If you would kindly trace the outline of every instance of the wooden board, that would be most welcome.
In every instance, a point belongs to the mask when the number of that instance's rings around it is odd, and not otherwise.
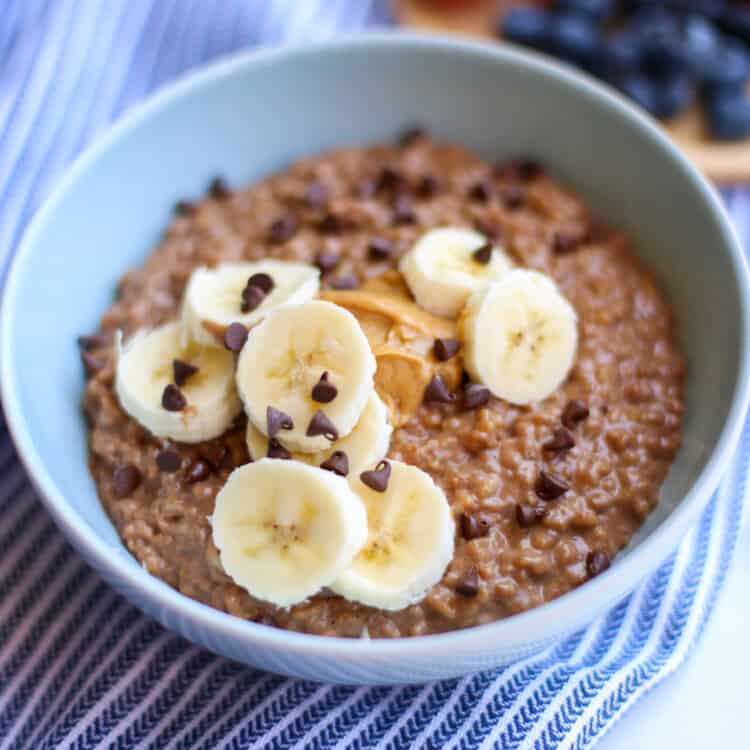
[[[671,122],[662,124],[680,146],[707,176],[719,183],[727,184],[750,180],[750,139],[737,142],[720,142],[710,139],[703,126],[701,112],[695,107]],[[467,10],[437,11],[423,0],[392,0],[394,16],[399,23],[415,28],[442,33],[454,33],[498,41],[495,32],[497,20],[504,9],[518,3],[513,0],[492,0],[488,2],[479,0]]]

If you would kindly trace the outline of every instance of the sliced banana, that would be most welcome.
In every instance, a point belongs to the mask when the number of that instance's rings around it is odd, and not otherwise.
[[[392,428],[388,420],[388,409],[374,390],[370,395],[362,415],[351,433],[338,441],[328,450],[315,453],[293,452],[292,458],[318,467],[329,458],[334,451],[340,451],[346,454],[349,467],[349,476],[357,476],[362,471],[374,465],[386,455],[389,447]],[[246,434],[249,453],[254,460],[266,457],[268,449],[268,438],[249,421]],[[284,436],[281,432],[278,436],[283,445]]]
[[[391,460],[387,486],[384,492],[378,492],[365,485],[358,476],[349,482],[366,505],[368,521],[368,537],[364,546],[348,568],[331,585],[332,590],[350,600],[387,610],[399,610],[422,599],[429,589],[439,581],[453,556],[454,544],[454,523],[445,495],[428,474],[414,466]]]
[[[373,379],[376,363],[367,339],[355,317],[345,309],[329,302],[316,300],[300,305],[283,307],[273,311],[251,331],[239,357],[237,369],[237,387],[248,416],[258,430],[268,436],[267,407],[272,407],[291,417],[293,428],[284,430],[275,436],[290,450],[312,453],[328,449],[339,439],[349,434],[360,418],[373,388]],[[337,392],[332,401],[320,402],[313,399],[312,392],[325,373]],[[310,428],[312,421],[321,422],[321,413],[337,434],[306,434],[320,431]]]
[[[472,295],[459,322],[459,330],[464,342],[464,364],[473,379],[486,385],[493,394],[514,404],[523,405],[546,398],[565,380],[573,364],[577,348],[577,316],[573,307],[563,296],[550,278],[535,271],[516,269]]]
[[[188,443],[195,443],[214,438],[222,434],[243,409],[235,388],[233,355],[226,350],[192,344],[184,347],[181,342],[181,329],[179,323],[173,322],[149,331],[140,331],[123,347],[118,335],[118,356],[115,383],[115,391],[122,407],[127,413],[154,435]],[[174,388],[174,363],[176,359],[198,369],[179,386],[179,393],[172,392],[173,402],[171,410],[164,406],[165,390],[170,385]],[[185,406],[176,409],[182,399]]]
[[[399,268],[418,304],[426,310],[436,315],[453,318],[458,315],[471,294],[489,281],[499,278],[507,272],[514,264],[500,247],[489,244],[485,236],[473,230],[459,227],[446,227],[427,231],[401,260]]]
[[[200,267],[192,272],[184,297],[182,311],[185,338],[209,346],[221,346],[224,330],[233,322],[238,322],[249,328],[255,325],[271,310],[279,306],[303,303],[315,297],[319,288],[319,269],[307,264],[268,259],[256,262],[223,264],[214,268]],[[249,279],[256,274],[266,274],[273,281],[273,286],[258,297],[252,301],[256,306],[243,312],[243,294]]]
[[[344,479],[331,472],[296,462],[263,459],[234,470],[217,496],[212,520],[213,536],[223,568],[234,581],[255,597],[285,608],[302,601],[333,581],[351,562],[367,538],[367,518],[363,504]]]

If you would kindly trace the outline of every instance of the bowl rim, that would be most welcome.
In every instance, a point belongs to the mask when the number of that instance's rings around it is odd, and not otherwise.
[[[549,638],[549,622],[574,623],[576,628],[625,595],[672,552],[680,538],[710,498],[729,462],[742,427],[750,393],[750,280],[742,247],[718,194],[655,122],[613,90],[566,65],[509,44],[470,41],[465,38],[415,33],[381,31],[339,37],[335,40],[288,47],[241,51],[194,70],[157,91],[111,126],[67,168],[54,189],[28,225],[12,259],[3,296],[0,321],[0,393],[9,430],[27,472],[38,493],[65,536],[107,580],[127,584],[128,592],[137,591],[154,611],[169,611],[201,628],[255,647],[294,649],[326,657],[435,656],[435,648],[482,651],[488,642],[525,643]],[[618,563],[593,580],[535,608],[501,620],[445,633],[390,639],[346,638],[299,633],[250,622],[191,599],[133,563],[90,530],[56,485],[35,447],[21,407],[15,373],[12,331],[16,325],[15,308],[21,279],[38,237],[63,198],[85,172],[111,145],[181,97],[200,94],[202,88],[231,75],[285,61],[303,61],[310,56],[338,55],[368,47],[382,49],[422,49],[525,68],[597,102],[624,119],[663,150],[712,211],[728,251],[739,291],[741,318],[740,365],[729,412],[714,448],[691,487],[672,513]]]

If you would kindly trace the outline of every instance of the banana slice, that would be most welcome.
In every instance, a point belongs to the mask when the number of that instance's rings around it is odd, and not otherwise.
[[[332,590],[350,600],[387,610],[399,610],[422,599],[429,589],[439,581],[453,556],[454,544],[454,525],[449,505],[442,491],[426,473],[416,467],[396,461],[382,462],[378,467],[381,478],[390,469],[386,489],[382,493],[368,486],[358,477],[349,482],[363,501],[367,510],[369,532],[367,542],[348,568],[331,585]]]
[[[285,608],[304,600],[332,582],[351,562],[367,538],[367,518],[363,504],[344,479],[332,473],[296,462],[263,459],[234,470],[217,496],[212,520],[213,536],[223,568],[234,581],[255,597]]]
[[[498,397],[519,405],[541,400],[555,391],[568,375],[575,359],[578,337],[576,312],[549,277],[534,271],[517,269],[472,295],[459,322],[459,330],[464,341],[464,364],[473,379],[484,384]]]
[[[249,328],[255,325],[271,310],[282,305],[301,304],[315,297],[319,288],[319,269],[307,264],[268,259],[256,262],[223,264],[214,268],[200,267],[192,272],[184,297],[182,311],[185,338],[209,346],[221,346],[225,329],[233,322],[238,322]],[[249,296],[243,294],[252,276],[260,282]]]
[[[120,335],[117,340],[118,356],[115,384],[115,391],[122,407],[126,412],[154,435],[188,443],[195,443],[214,438],[222,434],[243,409],[235,388],[233,355],[227,350],[203,347],[192,344],[187,347],[181,345],[181,325],[175,322],[166,324],[149,332],[138,332],[123,348]],[[175,378],[181,382],[176,387]]]
[[[389,447],[392,428],[388,421],[388,409],[374,390],[370,395],[362,415],[351,433],[338,441],[328,450],[315,453],[293,452],[292,458],[318,467],[332,456],[335,451],[343,452],[347,458],[349,470],[348,476],[357,476],[361,471],[374,465],[386,455]],[[266,456],[268,451],[268,438],[248,420],[246,436],[249,451],[252,458],[257,460]],[[281,432],[279,438],[283,445],[284,436]]]
[[[349,434],[360,418],[373,388],[373,379],[376,363],[367,339],[355,317],[345,309],[329,302],[315,300],[302,305],[285,306],[272,312],[251,331],[239,357],[237,369],[237,387],[249,418],[261,433],[278,439],[291,450],[311,453],[326,450],[340,438]],[[292,419],[292,428],[270,436],[267,421],[267,410],[269,406]],[[327,390],[333,387],[336,395],[326,400],[314,400],[313,389],[325,380]]]
[[[455,318],[464,306],[469,296],[477,289],[494,279],[500,278],[514,265],[502,249],[489,243],[485,236],[470,229],[455,227],[446,227],[427,231],[401,260],[399,268],[418,304],[427,311],[443,317]]]

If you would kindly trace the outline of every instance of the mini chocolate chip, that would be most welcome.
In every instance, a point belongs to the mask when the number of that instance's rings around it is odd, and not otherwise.
[[[370,240],[368,247],[368,258],[373,261],[380,261],[388,259],[392,255],[394,248],[392,242],[385,238],[381,237],[375,237]]]
[[[508,185],[502,191],[501,196],[504,204],[507,209],[512,210],[518,209],[524,202],[525,197],[524,192],[518,185]]]
[[[553,240],[553,251],[558,254],[565,254],[576,250],[586,239],[585,233],[576,233],[559,231],[555,233]]]
[[[382,167],[382,169],[377,179],[376,188],[379,192],[381,190],[388,191],[395,190],[404,186],[404,179],[399,171],[389,166]]]
[[[179,470],[182,464],[182,459],[180,455],[177,451],[170,449],[165,449],[158,452],[156,458],[156,462],[160,470],[167,473],[173,473]]]
[[[84,351],[88,351],[105,346],[108,342],[108,337],[103,334],[94,334],[92,335],[85,335],[77,337],[77,344],[80,350]]]
[[[457,354],[460,348],[460,341],[453,339],[436,338],[434,343],[433,350],[435,357],[440,361],[447,361]]]
[[[572,430],[580,422],[586,419],[589,415],[589,410],[585,403],[577,399],[572,399],[565,407],[561,416],[561,421],[564,426]]]
[[[98,356],[86,350],[80,352],[80,356],[83,364],[86,376],[91,377],[103,369],[106,364],[106,359],[102,356]]]
[[[352,273],[344,274],[334,279],[330,282],[330,286],[334,289],[343,290],[355,289],[359,287],[359,282],[356,276]]]
[[[435,196],[440,190],[440,183],[437,178],[432,175],[428,174],[422,177],[418,183],[416,190],[417,195],[422,198],[430,198]]]
[[[202,481],[208,478],[212,471],[212,467],[207,461],[201,460],[197,460],[190,463],[185,472],[185,481],[191,484]]]
[[[341,259],[339,255],[332,253],[321,252],[316,256],[315,265],[324,273],[325,273],[333,269],[337,266]]]
[[[263,301],[266,295],[262,288],[258,286],[252,286],[248,284],[242,291],[240,309],[242,313],[247,313],[256,309]]]
[[[140,486],[142,479],[141,471],[133,464],[129,463],[119,467],[114,471],[112,480],[114,495],[119,498],[124,498],[130,495]]]
[[[540,499],[547,501],[555,500],[564,494],[569,490],[569,486],[564,479],[554,473],[542,470],[539,475],[535,484],[535,492]]]
[[[331,235],[337,235],[341,233],[344,227],[343,221],[336,215],[332,213],[327,213],[325,217],[318,223],[318,229],[321,233]]]
[[[349,465],[348,458],[345,452],[341,451],[334,451],[325,461],[320,464],[320,468],[331,471],[340,476],[345,477],[349,472]]]
[[[273,222],[270,227],[269,232],[269,240],[273,243],[283,243],[290,239],[296,232],[298,228],[298,222],[296,217],[289,212]]]
[[[326,371],[321,376],[319,380],[312,389],[311,394],[313,400],[320,403],[328,403],[334,399],[338,393],[337,387],[328,381],[328,372]]]
[[[266,295],[274,289],[275,285],[273,278],[267,273],[259,272],[261,273],[256,273],[250,276],[247,283],[247,287],[259,287]]]
[[[248,331],[241,323],[233,322],[227,328],[224,334],[223,341],[225,347],[230,351],[239,352],[247,341]]]
[[[193,215],[196,211],[196,207],[193,203],[183,200],[179,200],[175,205],[174,209],[175,213],[179,216],[188,217]]]
[[[276,459],[289,460],[292,458],[291,452],[284,447],[277,439],[271,438],[268,443],[267,457]]]
[[[471,540],[483,537],[489,533],[490,525],[486,519],[477,515],[462,513],[460,519],[460,525],[462,536],[467,540]]]
[[[491,186],[485,181],[478,181],[469,188],[468,194],[470,199],[484,203],[485,203],[491,198]]]
[[[267,435],[272,438],[281,430],[290,430],[294,428],[294,424],[292,418],[285,413],[269,405],[266,410]]]
[[[222,178],[217,176],[211,182],[209,186],[209,193],[211,197],[217,200],[223,200],[230,196],[231,192],[226,182]]]
[[[322,435],[332,442],[338,439],[338,430],[328,417],[319,408],[315,413],[311,419],[306,432],[306,436],[311,437]]]
[[[385,492],[387,488],[391,472],[391,464],[386,460],[382,460],[376,465],[375,469],[362,472],[360,476],[361,481],[367,486],[377,492]]]
[[[517,524],[523,528],[529,528],[544,517],[546,514],[546,509],[542,506],[535,506],[524,504],[517,504],[515,509]]]
[[[487,387],[473,383],[466,386],[464,390],[463,401],[463,408],[467,410],[471,410],[483,407],[489,402],[490,396],[490,391]]]
[[[324,207],[327,201],[328,195],[328,191],[324,185],[317,181],[313,181],[308,184],[305,193],[305,199],[309,207],[316,210]]]
[[[392,218],[393,223],[399,225],[416,223],[416,215],[413,208],[411,199],[406,194],[401,194],[396,197]]]
[[[435,375],[428,384],[425,390],[423,399],[425,403],[435,402],[440,403],[450,403],[454,402],[456,398],[455,394],[451,393],[441,375]]]
[[[471,567],[460,580],[456,586],[455,590],[457,594],[467,598],[476,596],[479,592],[479,578],[478,573],[475,567]]]
[[[474,261],[483,265],[489,264],[491,260],[493,251],[493,243],[487,242],[473,252],[472,257]]]
[[[522,179],[527,181],[536,178],[542,173],[542,169],[539,163],[532,159],[526,158],[519,159],[518,165],[519,173]]]
[[[425,129],[419,126],[415,126],[409,128],[403,132],[398,141],[399,145],[403,147],[408,147],[425,138],[427,136]]]
[[[172,364],[173,366],[173,375],[174,383],[178,386],[183,386],[188,379],[199,371],[198,367],[182,360],[174,359]]]
[[[168,411],[174,412],[183,410],[187,405],[187,401],[181,390],[175,385],[171,383],[164,388],[161,401],[162,407]]]
[[[499,225],[498,225],[493,222],[480,218],[479,218],[474,221],[474,227],[487,238],[491,240],[497,240],[502,235],[502,231]]]
[[[610,567],[610,561],[609,557],[606,553],[597,550],[589,552],[586,559],[586,569],[590,578],[597,576],[606,570]]]
[[[542,449],[551,452],[560,452],[568,450],[575,446],[575,441],[570,431],[566,427],[561,427],[555,429],[551,438],[546,441],[542,444]]]

